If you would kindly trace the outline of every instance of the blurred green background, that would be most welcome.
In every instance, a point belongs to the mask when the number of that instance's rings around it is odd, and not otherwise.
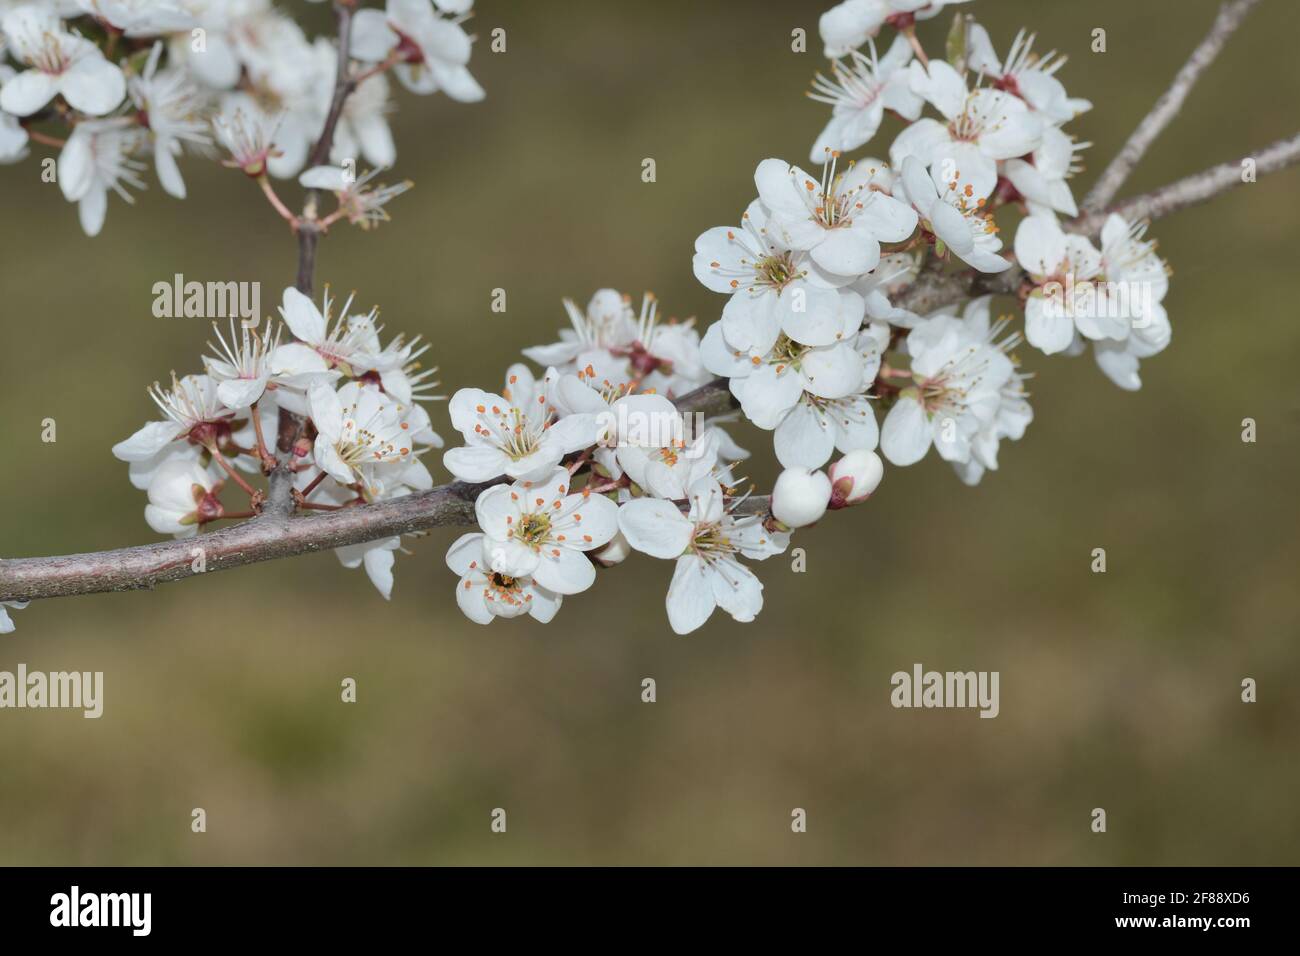
[[[662,607],[670,566],[635,558],[565,604],[555,623],[464,621],[441,555],[459,529],[409,543],[391,604],[328,554],[250,567],[144,593],[37,602],[0,643],[0,668],[104,670],[105,717],[93,722],[73,712],[0,711],[0,863],[523,864],[1275,864],[1300,862],[1297,535],[1296,253],[1300,172],[1291,169],[1157,224],[1153,231],[1176,272],[1168,300],[1174,344],[1143,367],[1144,390],[1126,395],[1092,363],[1025,352],[1036,418],[1023,442],[1003,446],[1002,471],[969,490],[938,460],[888,474],[874,501],[800,535],[809,573],[793,574],[788,556],[761,566],[768,606],[751,626],[718,617],[686,639],[670,633]],[[777,2],[481,3],[472,70],[489,92],[479,106],[399,94],[397,174],[417,182],[376,234],[338,228],[323,244],[317,278],[381,306],[387,328],[428,337],[445,389],[496,385],[521,346],[553,340],[566,294],[584,301],[598,286],[657,291],[668,312],[713,321],[723,303],[691,277],[692,240],[707,227],[732,222],[753,194],[752,168],[769,154],[802,162],[827,113],[801,95],[821,59],[815,24],[824,5]],[[203,320],[153,318],[151,284],[168,278],[261,280],[266,313],[295,272],[295,244],[252,185],[235,173],[191,157],[183,166],[192,199],[177,203],[151,182],[133,209],[112,197],[105,232],[92,241],[34,160],[3,171],[4,334],[0,361],[0,555],[18,556],[93,550],[155,540],[111,446],[154,415],[143,388],[172,369],[195,372],[210,331]],[[1022,23],[1072,58],[1060,77],[1097,106],[1070,129],[1094,143],[1078,197],[1168,82],[1215,15],[1214,0],[1100,0],[1087,4],[1002,0],[971,5],[1003,52]],[[1293,133],[1300,88],[1291,5],[1264,0],[1125,188],[1140,191]],[[1000,670],[1002,715],[891,709],[889,675],[919,661],[936,670]],[[773,476],[769,435],[749,431],[756,480]],[[948,16],[921,28],[928,47],[940,50]],[[1090,833],[1091,808],[1107,808],[1109,833]],[[790,30],[803,26],[813,50],[791,53]],[[1107,548],[1109,573],[1089,572],[1092,548]],[[343,677],[359,681],[359,703],[339,702]],[[489,832],[492,808],[508,810],[508,834]],[[791,808],[808,810],[808,833],[790,833]],[[1259,681],[1259,703],[1239,702],[1245,676]],[[207,809],[208,833],[190,833],[192,807]],[[657,679],[658,703],[640,702],[641,678]],[[488,34],[506,28],[508,52],[489,53]],[[1088,52],[1093,28],[1107,29],[1108,52]],[[1258,420],[1258,444],[1239,440],[1245,416]],[[508,313],[489,311],[493,288],[508,290]],[[58,443],[39,441],[43,418],[57,419]],[[642,158],[656,158],[658,182],[640,182]]]

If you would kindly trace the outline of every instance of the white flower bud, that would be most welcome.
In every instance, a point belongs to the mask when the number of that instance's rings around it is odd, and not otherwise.
[[[624,561],[632,551],[627,539],[619,531],[607,544],[589,553],[593,560],[602,567],[611,567]]]
[[[822,517],[827,509],[832,490],[831,481],[824,473],[800,468],[790,468],[783,471],[774,485],[771,500],[771,509],[774,517],[790,528],[798,528],[813,524]]]
[[[193,460],[173,458],[163,463],[156,471],[148,487],[149,504],[145,508],[146,522],[158,533],[187,537],[196,533],[200,524],[221,517],[223,510],[214,493],[220,489],[220,483],[214,481],[206,469]]]
[[[875,491],[883,477],[883,463],[875,451],[855,450],[846,454],[829,469],[833,489],[829,507],[833,509],[841,508],[861,502]]]

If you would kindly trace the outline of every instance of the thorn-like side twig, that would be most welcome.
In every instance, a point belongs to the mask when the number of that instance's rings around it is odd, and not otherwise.
[[[1188,94],[1200,76],[1214,61],[1228,39],[1235,31],[1258,0],[1229,0],[1221,8],[1209,32],[1175,76],[1169,88],[1157,101],[1107,166],[1080,205],[1083,213],[1097,213],[1108,206],[1133,169],[1154,141],[1181,109]]]
[[[1300,132],[1236,159],[1188,176],[1146,194],[1121,201],[1104,211],[1085,215],[1064,225],[1070,231],[1086,234],[1098,233],[1107,215],[1116,211],[1130,221],[1161,218],[1181,209],[1206,201],[1248,181],[1243,176],[1245,160],[1254,159],[1256,176],[1270,173],[1300,162]]]

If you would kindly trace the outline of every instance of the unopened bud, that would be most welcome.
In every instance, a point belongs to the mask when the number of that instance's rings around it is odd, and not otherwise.
[[[783,471],[774,485],[771,500],[772,515],[791,529],[813,524],[822,517],[827,509],[832,491],[831,481],[824,473],[800,468],[790,468]]]
[[[883,477],[883,463],[875,451],[855,450],[846,454],[829,469],[832,486],[829,508],[838,509],[859,503],[867,498],[875,491]]]

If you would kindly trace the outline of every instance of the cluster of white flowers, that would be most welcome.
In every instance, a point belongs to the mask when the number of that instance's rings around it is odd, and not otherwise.
[[[1019,439],[1032,417],[1014,348],[1023,340],[1046,353],[1079,353],[1091,339],[1100,369],[1122,388],[1138,388],[1138,361],[1167,347],[1171,328],[1161,303],[1167,290],[1167,268],[1144,237],[1145,227],[1111,215],[1102,231],[1100,252],[1085,236],[1067,234],[1056,217],[1078,215],[1070,184],[1079,145],[1061,128],[1092,105],[1069,96],[1056,75],[1065,58],[1033,53],[1034,37],[1022,31],[1000,60],[985,29],[959,9],[948,37],[948,61],[927,57],[915,33],[916,21],[934,16],[946,5],[942,0],[846,0],[821,17],[821,33],[831,68],[815,78],[810,97],[831,107],[831,118],[812,147],[812,159],[824,165],[820,177],[769,158],[754,173],[758,195],[735,228],[710,229],[696,240],[695,273],[704,286],[731,297],[702,341],[705,367],[726,379],[749,420],[773,432],[776,456],[787,469],[819,469],[833,454],[876,448],[895,466],[914,464],[933,446],[971,484],[996,466],[999,441]],[[890,302],[890,291],[914,280],[921,271],[995,274],[1013,268],[999,237],[998,214],[1022,209],[1013,251],[1026,276],[1017,290],[1024,310],[1024,333],[1008,330],[1015,316],[991,317],[989,296],[920,317]],[[904,123],[887,150],[889,161],[846,158],[877,135],[888,111]],[[884,56],[878,55],[875,39],[887,25],[897,30]],[[889,409],[879,433],[870,399]]]
[[[325,37],[310,40],[299,25],[269,0],[8,0],[0,5],[0,60],[0,93],[0,163],[15,163],[28,155],[33,141],[59,149],[56,177],[65,199],[78,204],[81,224],[89,236],[102,230],[110,191],[130,203],[151,158],[162,189],[180,199],[187,194],[178,159],[185,152],[212,156],[214,138],[231,154],[228,163],[253,176],[298,176],[326,123],[338,67],[337,46]],[[467,69],[472,41],[461,25],[469,15],[473,0],[388,0],[386,8],[355,11],[348,64],[356,83],[336,127],[328,161],[349,168],[348,182],[337,185],[342,213],[351,221],[367,225],[382,217],[382,206],[393,192],[366,187],[373,174],[355,174],[363,160],[376,170],[393,166],[396,150],[387,117],[393,107],[387,71],[414,94],[442,93],[468,103],[485,95]]]
[[[566,300],[569,323],[556,342],[523,350],[538,368],[512,364],[499,392],[460,388],[448,403],[451,423],[464,442],[442,455],[445,470],[473,487],[479,531],[460,537],[446,554],[462,612],[478,623],[527,614],[543,622],[633,551],[675,562],[665,605],[674,632],[693,632],[718,608],[740,622],[752,620],[763,606],[763,587],[747,564],[785,551],[792,531],[872,496],[889,464],[914,465],[933,448],[970,485],[997,467],[1000,443],[1020,440],[1033,416],[1016,347],[1077,354],[1091,341],[1101,370],[1123,388],[1138,388],[1138,363],[1168,345],[1167,270],[1142,226],[1111,215],[1095,245],[1057,220],[1078,215],[1069,182],[1079,147],[1061,128],[1092,104],[1069,97],[1056,76],[1065,59],[1037,55],[1023,30],[1002,61],[963,0],[846,0],[821,18],[829,70],[814,79],[811,98],[831,106],[831,117],[811,149],[820,175],[772,158],[757,163],[754,198],[735,225],[708,229],[695,241],[694,275],[726,301],[701,337],[693,321],[664,320],[652,294],[639,304],[611,289],[598,290],[585,310]],[[418,401],[433,397],[416,342],[381,343],[375,310],[361,315],[288,289],[277,327],[220,331],[204,371],[150,390],[164,416],[113,448],[147,496],[146,519],[157,531],[183,536],[227,516],[219,496],[227,480],[241,485],[256,513],[264,496],[242,477],[273,470],[272,445],[285,423],[307,423],[293,447],[295,506],[333,510],[425,491],[433,482],[419,455],[442,443]],[[179,105],[221,100],[220,135],[237,167],[260,179],[299,171],[322,119],[335,53],[260,2],[80,0],[99,25],[112,25],[102,46],[63,29],[68,3],[12,9],[3,20],[9,51],[28,68],[0,89],[0,144],[26,141],[21,122],[56,97],[79,116],[61,163],[92,163],[99,192],[134,177],[132,153],[76,159],[73,140],[86,129],[152,138],[159,174],[170,191],[184,191],[173,159],[182,145],[202,141],[203,126],[183,123]],[[472,100],[483,94],[465,69],[470,43],[458,24],[469,2],[388,0],[387,9],[358,11],[350,50],[359,87],[345,105],[334,161],[353,150],[384,166],[394,154],[383,116],[388,68],[410,89]],[[738,418],[771,433],[782,470],[766,508],[750,502],[735,469],[748,456],[724,427]],[[1015,267],[1017,281],[1000,286],[1024,313],[994,315],[992,295],[976,295],[923,315],[910,310],[898,293],[924,281],[968,288]],[[365,225],[382,217],[382,203],[329,165],[305,171],[303,185],[337,191],[341,215]],[[195,18],[209,26],[207,53],[196,52],[176,33],[160,70],[161,45],[139,44],[143,69],[104,56],[113,41],[180,31]],[[396,537],[338,551],[346,566],[363,566],[385,597],[391,592]],[[708,420],[683,396],[722,377],[740,412]],[[927,56],[915,26],[955,4],[945,60]],[[876,137],[890,116],[900,126],[882,159],[848,157]],[[102,201],[83,193],[83,217],[102,219]],[[1017,225],[1011,250],[1003,249],[998,217]],[[132,114],[95,121],[117,108],[129,88]],[[257,107],[264,98],[282,109],[273,124]],[[885,28],[895,32],[883,58],[875,42]]]
[[[657,299],[647,293],[637,314],[628,298],[609,288],[596,292],[585,311],[565,301],[572,328],[560,331],[560,342],[524,350],[526,356],[547,367],[540,379],[524,364],[512,365],[499,395],[465,388],[453,395],[449,409],[453,427],[461,433],[466,445],[446,451],[443,464],[456,478],[477,483],[512,478],[510,485],[495,485],[478,497],[476,508],[481,532],[460,537],[447,554],[447,565],[460,576],[458,603],[471,619],[487,624],[493,617],[526,614],[547,621],[557,612],[563,596],[584,591],[595,582],[595,566],[617,565],[634,549],[678,562],[668,600],[670,624],[681,634],[698,628],[718,606],[739,620],[751,620],[762,606],[762,587],[737,556],[761,559],[784,549],[789,536],[762,515],[733,515],[737,500],[723,490],[736,483],[730,467],[748,456],[716,421],[681,414],[671,400],[709,381],[692,321],[659,321]]]
[[[261,504],[264,495],[244,478],[270,472],[282,410],[306,419],[306,428],[293,448],[294,500],[303,508],[334,509],[395,498],[431,488],[434,481],[419,455],[443,444],[420,402],[433,399],[432,369],[421,369],[419,360],[427,346],[399,337],[382,345],[376,310],[353,312],[350,298],[339,309],[327,290],[322,309],[295,288],[284,290],[280,322],[260,330],[231,326],[227,334],[214,324],[216,337],[202,373],[173,379],[169,387],[157,384],[149,392],[163,415],[113,447],[113,455],[128,463],[131,484],[147,492],[146,521],[155,531],[181,537],[194,536],[205,524],[229,517],[219,497],[225,481],[233,481],[249,492],[253,509]],[[338,549],[338,557],[347,567],[363,566],[383,596],[390,596],[396,537]]]
[[[831,118],[811,148],[818,175],[775,158],[761,161],[753,174],[757,195],[734,225],[708,229],[695,241],[694,274],[705,287],[728,298],[700,339],[691,326],[655,326],[655,302],[648,297],[638,319],[624,298],[604,289],[584,312],[566,302],[573,328],[557,343],[524,351],[547,371],[540,377],[515,365],[500,396],[462,389],[450,402],[453,424],[466,441],[443,456],[447,470],[467,481],[513,480],[480,498],[480,533],[464,536],[447,553],[463,611],[478,622],[525,613],[549,621],[563,598],[593,584],[593,563],[614,564],[631,549],[676,562],[666,601],[670,625],[681,634],[699,627],[716,607],[745,622],[762,607],[762,586],[739,558],[762,559],[786,549],[790,531],[870,496],[883,476],[879,450],[893,466],[914,465],[933,447],[969,485],[997,466],[1000,442],[1021,439],[1033,416],[1015,348],[1025,341],[1046,353],[1080,351],[1090,339],[1102,370],[1122,387],[1137,388],[1137,362],[1167,345],[1166,269],[1139,227],[1112,215],[1098,252],[1086,237],[1066,234],[1056,217],[1079,214],[1069,184],[1080,145],[1061,129],[1092,104],[1069,96],[1056,76],[1065,58],[1033,53],[1033,37],[1021,32],[1002,61],[985,30],[959,9],[948,40],[948,60],[927,57],[914,29],[953,0],[847,0],[824,15],[820,25],[830,68],[814,80],[810,97],[831,107]],[[667,401],[713,376],[724,378],[746,421],[773,434],[774,454],[783,467],[765,517],[739,517],[732,465],[742,454],[713,422],[695,430]],[[925,274],[1000,274],[1016,264],[1003,248],[997,217],[1021,211],[1013,252],[1025,275],[1018,288],[1025,331],[1014,330],[1015,315],[994,316],[990,294],[919,316],[890,298]],[[872,141],[888,113],[903,121],[883,160],[848,156]],[[887,27],[896,32],[883,57],[874,39]],[[878,427],[875,405],[888,409]]]

